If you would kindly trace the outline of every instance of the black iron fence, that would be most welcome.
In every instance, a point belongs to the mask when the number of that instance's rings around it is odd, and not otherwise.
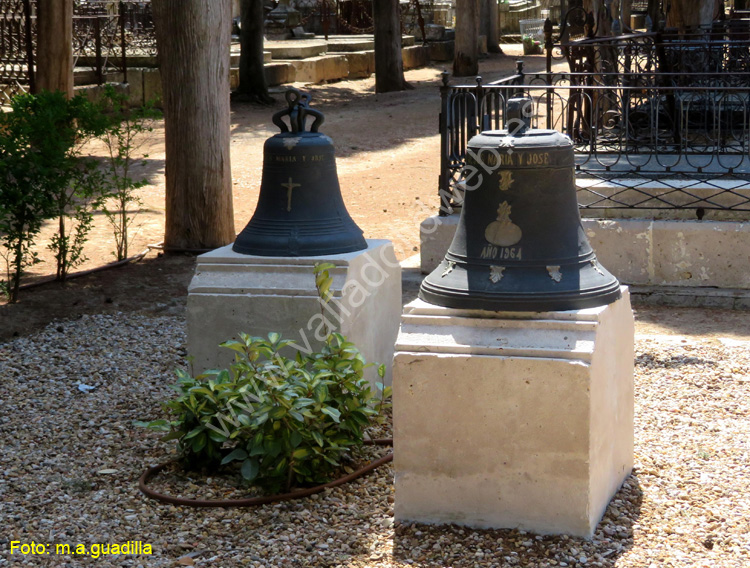
[[[98,84],[102,83],[108,70],[124,72],[126,82],[128,58],[140,56],[151,57],[156,55],[156,44],[150,2],[135,0],[74,0],[73,43],[75,65],[93,68]],[[0,105],[20,93],[34,90],[34,65],[36,49],[37,0],[0,0]]]
[[[126,0],[77,0],[74,6],[73,49],[76,66],[93,68],[96,74],[98,84],[102,83],[108,71],[122,72],[127,83],[128,59],[156,57],[157,49],[150,1]]]
[[[747,88],[736,84],[713,84],[710,73],[695,77],[694,86],[679,85],[678,77],[669,75],[639,76],[643,84],[624,85],[621,74],[543,74],[525,75],[520,65],[518,74],[495,83],[451,86],[444,77],[440,123],[442,151],[440,182],[442,214],[450,211],[449,196],[453,195],[463,169],[467,142],[475,134],[483,130],[503,128],[507,99],[523,94],[534,101],[533,127],[558,129],[572,138],[575,149],[578,197],[580,207],[592,209],[712,209],[750,211],[750,95]],[[745,85],[750,84],[750,74],[735,79]]]
[[[330,34],[372,34],[374,30],[373,9],[372,0],[296,0],[295,7],[301,14],[301,26],[307,31],[326,37]],[[402,33],[418,35],[420,39],[423,37],[424,24],[433,22],[436,5],[435,0],[402,0],[399,4],[402,29]]]
[[[16,95],[33,89],[34,83],[35,19],[36,0],[0,0],[0,104],[4,103]]]

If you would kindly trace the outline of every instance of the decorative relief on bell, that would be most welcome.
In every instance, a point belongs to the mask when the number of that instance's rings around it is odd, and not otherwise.
[[[287,182],[279,184],[283,187],[287,189],[287,212],[291,212],[292,207],[292,203],[293,189],[298,188],[296,187],[301,187],[301,184],[293,182],[293,178],[289,177]]]
[[[553,281],[559,283],[562,279],[562,274],[560,270],[561,267],[558,264],[553,266],[548,266],[546,267],[550,277]]]
[[[506,267],[500,266],[496,266],[492,265],[490,268],[490,274],[489,278],[492,283],[497,283],[502,280],[504,271],[505,271]]]
[[[289,138],[285,138],[282,142],[284,147],[288,150],[292,150],[302,139],[301,137],[287,137]]]
[[[456,263],[452,261],[449,261],[446,268],[440,277],[444,277],[448,275],[454,270]]]
[[[513,182],[513,171],[504,170],[500,172],[499,179],[499,189],[502,191],[506,191],[510,189]]]
[[[497,219],[488,225],[485,231],[485,237],[487,241],[494,245],[502,247],[508,247],[517,244],[522,238],[522,229],[510,220],[511,207],[506,200],[497,208]]]

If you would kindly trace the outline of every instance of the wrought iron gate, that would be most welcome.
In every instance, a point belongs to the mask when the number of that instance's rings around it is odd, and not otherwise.
[[[3,104],[19,93],[26,92],[34,89],[34,66],[36,14],[36,0],[0,0],[0,104]]]

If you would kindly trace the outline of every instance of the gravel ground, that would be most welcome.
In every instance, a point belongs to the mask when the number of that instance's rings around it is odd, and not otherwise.
[[[636,470],[613,500],[593,540],[535,535],[512,530],[475,530],[453,526],[393,525],[393,472],[389,464],[367,478],[305,500],[250,509],[190,509],[161,504],[142,497],[136,483],[144,467],[169,457],[157,434],[132,427],[132,420],[158,417],[160,401],[170,396],[171,372],[185,357],[185,325],[182,310],[174,307],[155,313],[94,315],[52,324],[38,333],[0,344],[1,395],[0,436],[0,566],[182,566],[469,567],[517,566],[698,567],[745,567],[750,565],[750,477],[748,404],[750,381],[749,341],[703,336],[688,339],[672,335],[637,336],[636,387]],[[79,544],[140,542],[153,546],[152,556],[57,556],[53,545],[49,555],[10,555],[10,541]]]

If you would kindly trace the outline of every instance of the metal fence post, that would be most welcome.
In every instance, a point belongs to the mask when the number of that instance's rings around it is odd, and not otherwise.
[[[124,2],[120,0],[119,5],[119,18],[120,28],[122,60],[123,83],[128,83],[127,68],[126,46],[125,29],[125,7]]]
[[[100,87],[103,83],[104,79],[102,53],[101,23],[101,16],[94,16],[95,52],[95,59],[97,83]]]
[[[34,52],[32,24],[32,14],[30,0],[23,0],[25,35],[26,60],[27,66],[27,73],[29,84],[29,90],[32,94],[36,94],[36,88],[34,64]]]
[[[441,75],[442,83],[440,87],[441,105],[439,117],[440,147],[440,166],[438,196],[439,198],[439,216],[446,216],[453,212],[450,204],[450,190],[449,185],[450,175],[449,171],[450,149],[450,135],[449,131],[450,109],[449,110],[451,88],[449,82],[450,75],[447,71],[443,71]]]

